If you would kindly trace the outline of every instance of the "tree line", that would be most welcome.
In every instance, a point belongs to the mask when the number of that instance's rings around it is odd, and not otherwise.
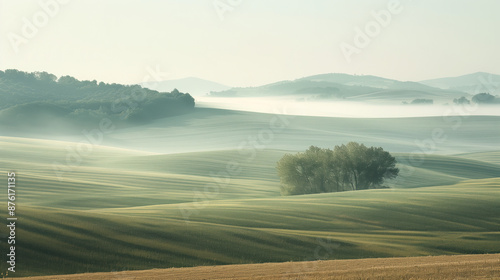
[[[470,100],[467,97],[463,96],[459,98],[454,98],[453,101],[454,104],[461,105],[474,103],[475,104],[481,104],[485,105],[492,104],[500,104],[500,97],[495,96],[489,93],[479,93],[474,95],[473,95]],[[408,104],[415,105],[430,105],[434,103],[435,102],[431,99],[415,99],[409,103],[405,101],[401,102],[406,105]]]
[[[92,122],[97,119],[108,118],[116,122],[146,122],[152,120],[181,114],[191,111],[195,105],[194,98],[187,93],[182,93],[177,90],[170,92],[160,92],[135,85],[110,84],[96,81],[82,81],[70,76],[63,76],[58,78],[54,75],[46,72],[34,72],[30,73],[12,69],[0,72],[0,122],[6,123],[17,122],[16,126],[37,116],[56,118],[63,118],[69,121],[85,123]]]

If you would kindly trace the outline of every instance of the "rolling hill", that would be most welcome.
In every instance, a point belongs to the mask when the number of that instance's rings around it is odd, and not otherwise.
[[[192,201],[194,192],[203,192],[207,189],[214,190],[214,183],[219,182],[217,190],[217,199],[265,198],[279,196],[279,180],[275,170],[276,162],[287,152],[278,150],[263,150],[252,159],[236,150],[226,150],[163,155],[94,145],[92,152],[83,157],[80,164],[67,164],[66,160],[70,150],[76,143],[8,137],[0,137],[0,150],[3,156],[1,163],[2,170],[10,169],[19,170],[24,182],[24,189],[30,193],[22,198],[26,203],[36,206],[84,209],[137,206],[143,205],[183,203]],[[454,156],[428,155],[420,166],[412,166],[407,160],[411,154],[396,154],[402,174],[396,179],[387,183],[394,188],[414,188],[439,185],[451,185],[467,180],[499,177],[500,169],[498,164]],[[228,172],[228,163],[238,165],[237,172]],[[140,188],[141,182],[145,184]]]
[[[241,88],[233,88],[225,91],[213,92],[209,95],[220,97],[237,97],[292,96],[303,99],[310,100],[326,100],[324,99],[381,102],[399,104],[403,101],[409,102],[415,99],[427,98],[444,102],[463,96],[468,94],[461,91],[448,89],[442,89],[415,82],[405,82],[373,76],[362,76],[343,74],[323,74],[306,77],[290,81],[283,81],[257,87]]]
[[[276,160],[287,151],[263,149],[252,160],[235,150],[227,150],[171,154],[165,155],[96,145],[79,165],[64,165],[69,149],[76,143],[12,137],[0,137],[0,173],[5,175],[7,170],[16,170],[20,192],[18,216],[21,224],[18,230],[18,254],[22,257],[23,269],[18,276],[209,265],[401,256],[496,253],[500,251],[498,228],[500,185],[500,166],[491,152],[487,158],[483,153],[462,156],[428,155],[420,166],[400,165],[403,181],[395,181],[392,189],[281,197],[279,193],[279,182],[273,170]],[[71,169],[63,172],[61,181],[54,169],[54,162]],[[397,154],[401,162],[409,154]],[[232,172],[236,162],[239,172]]]
[[[93,81],[80,81],[73,77],[69,76],[56,77],[55,75],[44,72],[34,72],[30,73],[12,69],[0,71],[0,124],[9,129],[13,129],[29,131],[36,130],[45,130],[55,134],[60,125],[63,131],[73,128],[80,132],[83,128],[89,128],[104,119],[111,121],[116,125],[131,125],[169,116],[173,116],[190,112],[195,107],[195,101],[189,94],[185,94],[176,90],[169,92],[160,92],[143,88],[137,85],[131,86]]]
[[[500,75],[482,72],[477,72],[471,74],[454,77],[441,78],[421,81],[420,83],[433,87],[444,89],[449,89],[453,90],[462,91],[471,94],[477,94],[483,92],[487,92],[493,95],[498,95],[500,92]]]
[[[480,253],[494,253],[500,250],[498,227],[498,202],[500,182],[496,179],[466,181],[456,185],[405,190],[382,190],[260,199],[225,199],[177,204],[157,204],[120,208],[98,208],[91,210],[79,210],[63,208],[32,206],[25,202],[18,214],[24,225],[18,229],[19,238],[24,241],[17,248],[25,263],[22,274],[28,275],[159,268],[185,266],[309,260],[317,259],[316,250],[321,250],[321,257],[328,259]],[[102,206],[106,205],[106,200],[101,202]]]
[[[409,118],[341,118],[298,116],[289,116],[204,108],[197,108],[190,114],[162,119],[144,125],[116,130],[104,140],[104,145],[163,153],[176,153],[233,149],[248,154],[253,150],[260,151],[264,147],[268,149],[292,151],[304,150],[310,146],[331,147],[354,140],[373,146],[381,146],[392,152],[421,152],[421,149],[431,153],[448,154],[497,150],[500,131],[492,128],[500,126],[500,116],[456,116]],[[419,148],[425,140],[431,139],[434,130],[442,130],[446,137],[445,141],[428,148]],[[286,111],[286,108],[277,107],[276,112]]]
[[[425,152],[441,154],[453,154],[497,150],[500,131],[492,128],[500,126],[500,116],[458,116],[407,118],[339,118],[281,115],[203,108],[195,108],[191,113],[155,120],[145,124],[140,124],[116,129],[103,137],[102,145],[155,153],[181,153],[220,150],[238,150],[248,157],[255,152],[260,153],[263,148],[268,149],[290,151],[301,151],[312,145],[323,147],[331,147],[354,140],[372,146],[381,146],[388,151],[404,153]],[[6,128],[0,125],[3,136],[18,136],[70,141],[74,142],[87,141],[82,129],[74,126],[72,131],[54,127],[60,133],[54,134],[52,130],[43,128],[36,132],[30,131],[18,131],[16,127]],[[435,142],[430,146],[421,146],[431,141],[434,130],[442,131],[446,139],[439,143]],[[99,122],[94,122],[90,129],[99,129]]]
[[[21,268],[17,276],[47,275],[192,266],[314,260],[457,254],[500,253],[499,224],[500,164],[498,146],[500,116],[460,116],[401,118],[338,118],[282,115],[270,114],[203,108],[194,108],[188,113],[136,123],[99,135],[95,122],[91,128],[94,137],[103,137],[98,146],[90,144],[88,132],[83,133],[78,125],[73,132],[57,126],[61,133],[45,132],[40,114],[58,112],[54,119],[62,120],[75,103],[68,102],[66,107],[57,105],[22,104],[4,109],[0,114],[12,121],[20,108],[27,112],[20,121],[40,127],[40,131],[22,131],[0,125],[0,180],[6,181],[7,171],[16,171],[18,195],[16,201],[19,220],[17,252]],[[301,151],[312,145],[331,147],[351,141],[358,141],[370,146],[380,146],[397,156],[402,175],[387,183],[390,189],[284,197],[280,195],[275,166],[278,159],[286,153]],[[2,250],[7,250],[7,243],[0,243]],[[312,85],[318,81],[304,81]]]

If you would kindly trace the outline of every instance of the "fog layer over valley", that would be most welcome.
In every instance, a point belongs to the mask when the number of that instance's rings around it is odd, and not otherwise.
[[[244,154],[250,155],[268,149],[275,149],[287,151],[301,151],[312,145],[330,147],[351,141],[354,139],[370,146],[382,146],[392,152],[419,152],[445,154],[456,154],[465,151],[475,152],[497,150],[500,136],[498,128],[500,116],[476,116],[464,117],[458,116],[407,118],[340,118],[271,114],[204,108],[195,108],[192,113],[160,119],[148,123],[123,128],[101,129],[99,122],[95,122],[93,128],[65,134],[63,130],[56,134],[24,132],[2,129],[2,135],[67,141],[76,142],[67,144],[75,149],[78,143],[94,143],[102,145],[158,153],[175,153],[218,150],[237,150]],[[284,108],[276,107],[277,112],[282,112]]]
[[[438,117],[455,116],[470,116],[474,115],[491,116],[500,116],[500,106],[491,105],[465,104],[438,104],[424,105],[376,103],[370,102],[334,100],[308,101],[307,99],[294,96],[287,96],[283,97],[196,97],[197,107],[206,108],[214,108],[275,114],[276,113],[291,115],[335,117],[350,118],[392,118],[425,117],[434,116]]]
[[[335,74],[322,75],[290,81],[286,81],[255,88],[236,88],[194,99],[181,88],[166,92],[160,92],[136,86],[129,86],[91,81],[81,81],[69,76],[58,77],[45,72],[28,73],[16,70],[0,71],[0,96],[5,98],[0,108],[0,135],[66,141],[77,143],[87,143],[157,153],[176,153],[221,150],[237,150],[244,154],[251,154],[268,149],[287,151],[301,151],[312,145],[330,147],[351,141],[358,141],[370,146],[381,146],[393,152],[415,152],[447,154],[495,150],[500,133],[498,129],[500,115],[498,97],[490,96],[492,104],[476,103],[467,93],[433,88],[417,83],[402,82],[370,76],[355,76]],[[400,101],[423,96],[433,96],[439,103],[418,105],[404,104]],[[463,97],[464,103],[457,104],[453,98]]]

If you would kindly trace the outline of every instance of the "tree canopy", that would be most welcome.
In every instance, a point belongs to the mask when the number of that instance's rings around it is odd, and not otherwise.
[[[432,104],[435,102],[431,99],[425,99],[419,98],[421,99],[415,99],[409,104],[418,105],[428,104]]]
[[[170,92],[160,92],[134,85],[109,84],[95,81],[82,81],[70,76],[63,76],[59,78],[52,74],[44,72],[34,72],[30,73],[12,69],[0,72],[0,122],[16,126],[27,124],[32,124],[34,119],[46,119],[45,123],[50,123],[50,119],[61,119],[75,123],[90,123],[95,126],[95,122],[103,118],[109,118],[116,123],[145,122],[160,118],[177,115],[191,111],[195,105],[193,97],[186,93],[182,93],[177,90]]]
[[[500,103],[500,100],[499,100],[494,96],[488,93],[481,93],[477,94],[472,97],[472,101],[475,103],[482,104],[489,104]]]
[[[285,195],[307,194],[378,188],[382,187],[384,180],[396,177],[399,173],[399,169],[395,167],[396,163],[396,159],[381,148],[369,147],[355,142],[351,142],[345,145],[337,146],[332,150],[312,146],[304,152],[301,152],[294,155],[290,154],[285,155],[277,162],[277,169],[281,182],[281,192]]]
[[[465,97],[463,96],[459,98],[455,98],[453,101],[454,103],[459,105],[462,104],[470,104],[470,101]]]

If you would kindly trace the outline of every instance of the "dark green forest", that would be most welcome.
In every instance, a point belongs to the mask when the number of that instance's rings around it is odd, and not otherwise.
[[[156,119],[188,113],[194,109],[195,102],[192,96],[187,93],[182,93],[177,90],[170,92],[159,92],[136,85],[109,84],[95,81],[82,81],[70,76],[63,76],[58,78],[54,75],[46,72],[25,72],[11,69],[11,70],[0,71],[0,124],[11,126],[24,126],[49,124],[53,120],[57,119],[78,125],[83,125],[97,122],[105,118],[112,120],[116,124],[133,124],[149,122]]]

